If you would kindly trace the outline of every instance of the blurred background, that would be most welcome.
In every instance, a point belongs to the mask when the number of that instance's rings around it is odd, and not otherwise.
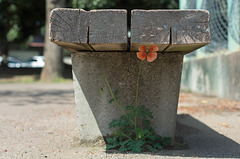
[[[182,75],[181,89],[196,93],[203,94],[210,96],[214,96],[236,100],[240,100],[240,0],[210,0],[212,1],[204,0],[180,0],[179,5],[180,9],[204,9],[210,11],[210,20],[211,40],[211,44],[208,45],[189,54],[185,56],[184,61]]]
[[[17,0],[0,0],[0,82],[31,82],[40,80],[43,81],[56,81],[60,80],[71,79],[71,64],[70,53],[49,42],[48,37],[48,31],[49,15],[51,10],[58,7],[75,8],[79,8],[87,10],[96,9],[105,9],[112,8],[127,9],[130,14],[130,10],[140,8],[144,9],[171,8],[177,9],[179,6],[178,0],[99,0],[41,0],[37,1]]]
[[[96,9],[127,9],[129,14],[131,9],[207,9],[210,13],[211,44],[204,47],[185,56],[183,69],[181,89],[189,91],[209,95],[240,100],[240,35],[240,4],[239,0],[213,0],[209,1],[205,0],[41,0],[37,1],[17,0],[0,0],[0,83],[17,82],[55,81],[63,81],[72,79],[71,72],[71,64],[70,53],[49,42],[48,37],[48,30],[49,14],[52,9],[57,7],[78,8],[87,10]]]

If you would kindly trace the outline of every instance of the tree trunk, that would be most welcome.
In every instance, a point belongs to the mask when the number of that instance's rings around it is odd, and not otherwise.
[[[41,77],[40,77],[42,81],[52,81],[60,77],[62,77],[63,71],[63,70],[62,49],[54,43],[50,42],[49,37],[49,19],[51,10],[55,8],[60,8],[65,6],[65,0],[46,0],[46,23],[45,42],[44,52],[45,60],[45,66],[42,71],[41,73]]]

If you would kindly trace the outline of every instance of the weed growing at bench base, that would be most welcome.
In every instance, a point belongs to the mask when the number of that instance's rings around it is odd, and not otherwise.
[[[107,138],[107,143],[106,148],[107,150],[112,149],[118,149],[118,150],[123,152],[128,151],[130,151],[138,153],[149,150],[153,152],[157,152],[159,150],[163,149],[163,146],[168,146],[171,142],[171,138],[165,137],[167,138],[163,138],[160,136],[155,134],[154,130],[150,127],[150,120],[148,120],[153,118],[152,114],[149,109],[148,109],[143,105],[135,107],[131,105],[125,107],[127,111],[126,116],[122,115],[119,119],[115,119],[109,124],[109,128],[115,129],[114,134],[116,136]],[[135,123],[134,120],[136,118],[138,122]]]
[[[137,53],[137,57],[142,60],[140,64],[139,69],[137,84],[136,94],[135,105],[127,105],[124,110],[118,102],[118,91],[116,90],[113,92],[108,80],[105,75],[102,75],[99,81],[101,94],[103,93],[103,89],[101,86],[101,79],[105,80],[107,84],[112,97],[112,99],[108,102],[111,103],[115,102],[115,103],[123,114],[119,119],[115,119],[109,124],[109,128],[114,130],[114,137],[107,137],[107,144],[105,148],[107,150],[113,149],[117,149],[122,152],[129,151],[139,153],[143,151],[147,151],[149,150],[153,152],[157,152],[159,150],[163,149],[164,146],[168,146],[172,141],[172,139],[168,137],[163,138],[154,132],[153,128],[150,127],[150,119],[154,119],[152,113],[146,106],[142,105],[138,105],[138,95],[139,83],[141,72],[142,65],[145,59],[149,62],[153,62],[157,57],[156,51],[158,51],[158,47],[154,46],[150,46],[149,48],[142,46],[138,48],[140,52]]]

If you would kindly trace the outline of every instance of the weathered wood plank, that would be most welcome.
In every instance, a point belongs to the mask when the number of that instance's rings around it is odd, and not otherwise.
[[[89,16],[89,12],[85,11],[81,9],[73,9],[61,8],[57,8],[52,11],[50,17],[50,33],[49,37],[51,41],[65,48],[70,48],[74,50],[92,50],[90,46],[89,48],[88,41],[88,36]]]
[[[169,44],[170,36],[170,26],[165,23],[164,23],[166,16],[165,14],[169,14],[165,11],[159,10],[132,10],[131,15],[131,42],[130,47],[131,51],[137,51],[139,46],[143,45],[147,46],[152,45],[158,46],[159,47],[159,51],[163,51]]]
[[[91,10],[90,13],[89,37],[89,44],[97,51],[126,51],[127,49],[127,19],[127,11],[125,10]]]
[[[55,43],[73,52],[74,50],[81,51],[87,50],[94,51],[127,51],[127,10],[99,10],[85,11],[80,9],[73,9],[59,8],[55,9],[51,12],[50,29],[50,40]]]
[[[155,45],[159,47],[161,52],[178,52],[187,53],[195,50],[201,47],[210,43],[209,13],[208,11],[200,10],[132,10],[131,35],[131,51],[137,51],[137,48],[142,45]]]
[[[171,16],[175,17],[175,18],[177,22],[174,23],[170,26],[172,26],[171,31],[171,42],[170,46],[166,49],[166,52],[183,52],[187,53],[195,50],[210,43],[210,36],[209,17],[209,13],[208,11],[200,10],[181,10],[177,11],[173,11]]]
[[[148,46],[153,45],[158,46],[161,52],[175,52],[188,53],[209,43],[210,43],[209,14],[207,11],[201,10],[132,10],[131,27],[131,51],[137,51],[139,46],[143,45]],[[55,43],[69,50],[82,51],[86,50],[95,51],[127,51],[127,10],[93,10],[89,12],[77,9],[61,9],[54,9],[51,14],[50,25],[50,40]]]

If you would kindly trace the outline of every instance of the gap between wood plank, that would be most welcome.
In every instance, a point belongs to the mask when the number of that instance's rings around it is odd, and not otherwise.
[[[169,45],[161,52],[164,53],[165,53],[165,50],[166,52],[168,48],[172,46],[172,27],[170,27],[170,30],[169,35],[170,33],[169,41]]]
[[[89,25],[87,28],[87,45],[86,45],[89,49],[91,51],[96,51],[89,43],[89,31],[90,33],[89,29]]]

